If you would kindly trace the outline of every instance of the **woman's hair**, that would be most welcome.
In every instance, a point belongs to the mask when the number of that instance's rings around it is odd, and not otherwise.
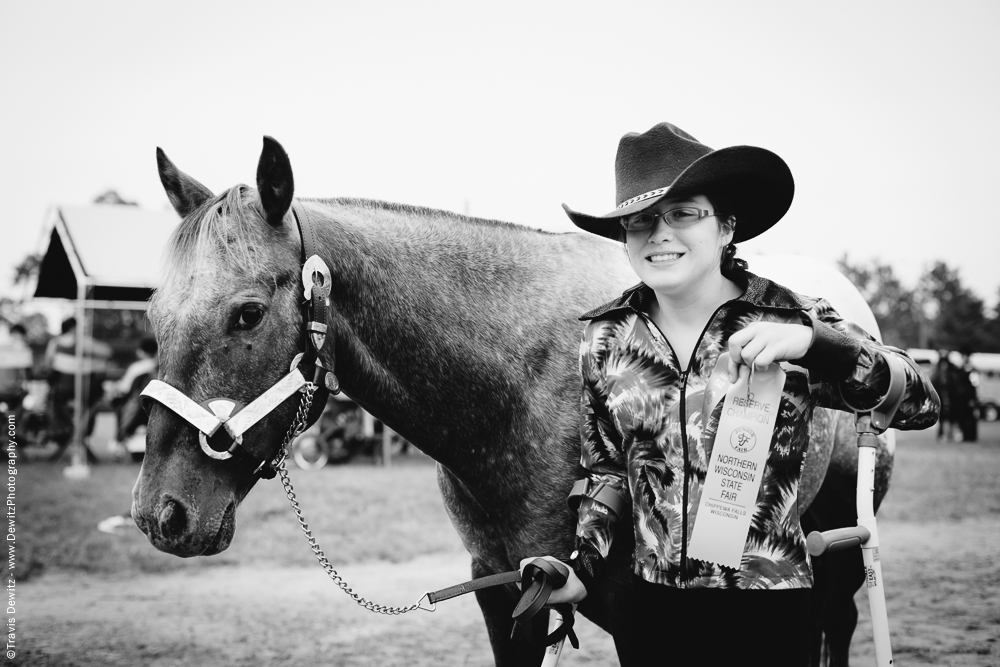
[[[704,194],[713,207],[721,224],[729,230],[735,230],[738,219],[731,200],[724,192],[715,191]],[[749,265],[744,259],[735,257],[737,249],[735,243],[730,242],[723,250],[720,267],[722,275],[727,278],[735,281],[748,271]]]
[[[735,243],[728,243],[723,250],[720,265],[721,274],[728,279],[735,281],[742,278],[744,273],[748,271],[749,266],[745,259],[735,257],[737,249]],[[714,192],[705,195],[713,207],[718,217],[720,224],[730,230],[735,229],[737,218],[730,200],[724,193]],[[616,239],[625,245],[627,239],[627,231],[621,226]]]

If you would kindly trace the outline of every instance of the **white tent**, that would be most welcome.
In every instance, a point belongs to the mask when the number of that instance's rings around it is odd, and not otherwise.
[[[79,333],[88,331],[88,311],[98,308],[127,309],[145,309],[149,298],[158,284],[161,257],[170,235],[179,223],[176,213],[150,211],[127,205],[100,204],[87,207],[54,207],[48,212],[44,225],[44,245],[34,297],[75,301]],[[86,467],[83,451],[83,376],[77,372],[75,391],[76,396],[73,468]],[[83,366],[83,336],[77,336],[78,368]]]
[[[45,244],[34,297],[78,300],[84,299],[86,308],[143,308],[159,281],[160,260],[170,235],[180,222],[174,212],[144,210],[134,206],[101,204],[87,207],[54,207],[49,211],[44,226]]]

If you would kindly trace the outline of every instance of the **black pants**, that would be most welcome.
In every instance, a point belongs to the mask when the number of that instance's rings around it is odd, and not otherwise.
[[[618,619],[614,639],[622,667],[660,665],[672,667],[710,667],[716,665],[766,665],[770,667],[804,667],[810,664],[809,638],[813,628],[811,613],[812,589],[772,590],[708,589],[681,589],[649,583],[633,575],[634,603],[627,619]]]

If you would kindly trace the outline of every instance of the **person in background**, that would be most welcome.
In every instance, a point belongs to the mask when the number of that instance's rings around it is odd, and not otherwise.
[[[940,399],[941,404],[937,438],[937,442],[952,442],[955,436],[956,410],[955,401],[957,374],[957,368],[949,359],[950,351],[942,348],[939,352],[939,358],[931,376],[931,381]]]
[[[4,344],[0,345],[0,403],[3,403],[3,412],[15,412],[26,394],[26,384],[32,364],[32,352],[26,341],[26,330],[21,324],[14,324],[9,328],[8,339]]]
[[[16,427],[20,427],[20,420],[22,402],[27,393],[26,385],[32,365],[32,352],[26,341],[26,330],[21,324],[14,324],[9,329],[7,342],[0,344],[0,410],[5,416],[4,421],[6,425],[8,415],[13,415]],[[6,447],[8,440],[8,429],[4,428],[0,441],[0,445]]]
[[[116,458],[127,458],[130,452],[125,443],[135,435],[137,430],[147,424],[148,416],[141,406],[139,398],[142,391],[151,380],[156,378],[158,367],[157,355],[158,347],[154,338],[148,337],[141,340],[136,350],[136,360],[129,365],[124,374],[111,390],[111,402],[116,411],[117,425],[115,438],[109,443],[108,448]],[[119,514],[113,515],[99,522],[97,527],[99,531],[110,534],[121,534],[134,525],[130,509]]]
[[[121,455],[126,453],[124,443],[135,434],[138,427],[146,425],[148,418],[139,401],[139,396],[148,383],[156,377],[158,369],[157,354],[158,348],[154,338],[148,337],[141,340],[136,351],[136,360],[129,365],[124,374],[112,388],[110,397],[112,406],[116,409],[117,425],[115,438],[109,445],[109,450]]]
[[[97,459],[86,441],[92,433],[96,416],[95,407],[103,395],[103,385],[112,351],[108,344],[78,332],[76,318],[70,317],[62,323],[61,334],[50,340],[45,353],[45,366],[48,372],[49,392],[50,437],[59,447],[50,460],[57,460],[63,456],[74,435],[75,379],[77,372],[83,373],[84,445],[85,453],[89,463],[98,463]],[[83,335],[83,360],[77,358],[77,335]]]
[[[570,498],[579,519],[569,581],[549,597],[550,604],[579,603],[601,577],[618,521],[628,522],[634,536],[631,601],[613,621],[612,632],[622,665],[810,665],[813,632],[812,568],[800,520],[797,492],[815,408],[849,410],[844,400],[861,407],[875,405],[889,388],[889,356],[898,360],[905,371],[905,394],[891,426],[903,429],[926,429],[937,419],[937,397],[920,367],[901,350],[883,345],[840,317],[825,299],[804,296],[749,272],[746,262],[735,257],[736,243],[756,237],[778,222],[792,203],[792,173],[780,157],[764,149],[745,145],[713,150],[675,126],[664,122],[641,134],[629,133],[621,139],[616,161],[617,209],[603,216],[566,211],[582,230],[621,242],[640,284],[581,317],[586,323],[580,347],[581,395],[581,463],[589,475],[575,485]],[[774,417],[756,484],[745,491],[752,520],[741,531],[712,519],[722,511],[699,506],[719,490],[707,480],[729,463],[709,468],[714,453],[728,460],[759,445],[723,420],[722,388],[745,380],[756,369],[759,393],[736,398],[744,405],[767,405]],[[699,536],[726,549],[697,545]]]
[[[971,354],[969,350],[961,350],[961,364],[956,367],[955,372],[956,376],[954,398],[955,421],[960,429],[962,442],[976,442],[978,438],[978,394],[977,389],[978,375],[971,363]]]

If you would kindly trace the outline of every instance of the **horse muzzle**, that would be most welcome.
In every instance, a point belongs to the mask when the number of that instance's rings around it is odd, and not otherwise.
[[[236,523],[235,515],[236,503],[231,498],[219,516],[202,516],[197,508],[191,507],[165,493],[149,514],[143,514],[134,504],[132,514],[137,525],[157,549],[178,556],[185,557],[214,555],[223,551],[228,547],[235,533]]]

